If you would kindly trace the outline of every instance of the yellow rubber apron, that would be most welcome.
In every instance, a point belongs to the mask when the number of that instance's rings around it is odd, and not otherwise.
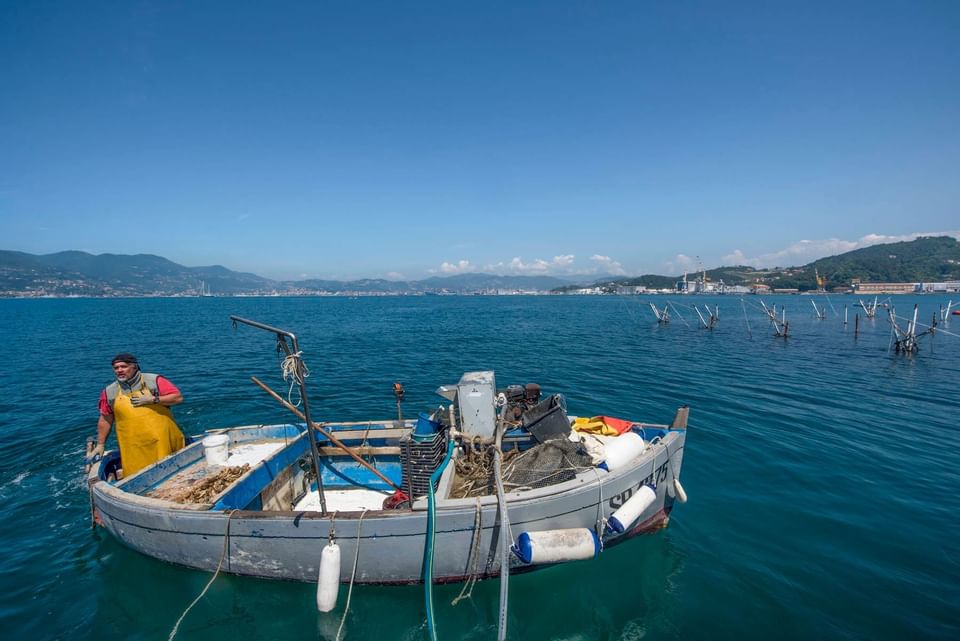
[[[113,405],[114,415],[124,477],[128,477],[184,446],[184,436],[174,421],[172,411],[167,407],[158,403],[138,407],[131,404],[131,397],[150,393],[143,383],[140,388],[129,393],[119,390]]]

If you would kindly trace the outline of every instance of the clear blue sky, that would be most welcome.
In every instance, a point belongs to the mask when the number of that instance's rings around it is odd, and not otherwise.
[[[463,271],[510,273],[679,273],[698,264],[792,265],[886,239],[960,231],[960,3],[956,2],[519,2],[36,2],[0,0],[0,248],[44,254],[73,248],[94,253],[154,253],[189,266],[217,264],[274,278],[419,277]]]

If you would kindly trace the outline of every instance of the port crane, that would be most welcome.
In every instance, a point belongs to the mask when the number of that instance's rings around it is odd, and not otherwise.
[[[815,267],[815,278],[817,285],[817,289],[820,293],[825,291],[826,278],[820,274],[818,269]]]

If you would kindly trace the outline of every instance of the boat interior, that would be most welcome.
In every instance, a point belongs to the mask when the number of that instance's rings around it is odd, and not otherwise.
[[[258,425],[209,431],[203,436],[222,435],[228,438],[228,456],[223,464],[211,464],[205,454],[204,438],[192,438],[185,448],[127,478],[122,477],[118,452],[109,453],[99,471],[100,477],[124,491],[171,506],[195,510],[242,510],[292,512],[349,512],[390,508],[424,509],[429,478],[447,452],[447,429],[419,438],[417,420],[319,424],[345,447],[339,447],[321,433],[316,434],[323,492],[322,504],[309,446],[309,434],[305,424]],[[503,435],[502,451],[523,452],[539,442],[529,430],[517,427]],[[449,496],[457,474],[455,465],[448,465],[434,487],[438,500]],[[667,435],[664,425],[631,424],[646,442]],[[577,417],[564,417],[564,421],[575,423]],[[398,487],[407,496],[395,497]]]
[[[253,426],[208,431],[205,436],[220,434],[228,437],[228,456],[224,465],[210,464],[205,456],[203,438],[193,439],[185,448],[130,477],[116,481],[116,488],[145,497],[177,503],[194,509],[288,511],[312,511],[321,509],[313,470],[307,430],[305,424],[283,424],[270,426]],[[351,457],[341,448],[318,436],[318,450],[327,509],[346,511],[381,508],[384,499],[394,492],[394,488]],[[411,430],[406,424],[387,421],[324,426],[336,430],[338,439],[399,487],[402,479],[399,438]],[[110,481],[116,476],[121,464],[117,452],[101,466],[100,478]],[[216,475],[221,475],[223,482],[216,483]]]

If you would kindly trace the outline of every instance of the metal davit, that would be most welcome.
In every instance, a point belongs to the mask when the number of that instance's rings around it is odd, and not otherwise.
[[[291,363],[293,367],[291,372],[298,386],[303,405],[303,413],[309,435],[310,449],[314,473],[316,477],[320,503],[322,513],[327,514],[326,501],[319,461],[319,453],[316,438],[316,434],[310,414],[309,402],[305,382],[305,367],[302,359],[297,337],[291,332],[237,316],[231,314],[230,319],[235,327],[240,323],[272,333],[276,336],[277,351],[282,351],[286,356],[285,363]]]

